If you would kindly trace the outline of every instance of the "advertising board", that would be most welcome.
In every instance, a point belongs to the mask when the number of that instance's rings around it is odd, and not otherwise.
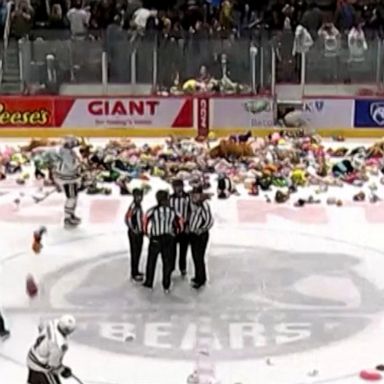
[[[114,97],[112,98],[90,98],[66,99],[58,99],[55,106],[57,119],[56,120],[57,125],[66,128],[70,128],[74,127],[79,128],[85,127],[106,128],[161,128],[165,127],[178,128],[190,128],[194,126],[193,105],[193,98],[174,98],[124,97]]]
[[[54,125],[54,114],[53,101],[51,98],[43,97],[3,97],[0,101],[0,128],[26,128],[49,127]]]
[[[384,128],[384,100],[376,99],[355,99],[354,124],[355,127],[366,128]]]
[[[255,97],[256,98],[238,97],[229,97],[217,98],[213,97],[210,104],[211,108],[210,112],[211,118],[211,124],[214,129],[225,129],[242,128],[246,129],[250,128],[273,127],[274,123],[273,112],[273,100],[269,98]]]
[[[353,99],[323,98],[308,98],[304,100],[302,117],[306,124],[307,125],[314,128],[333,128],[337,127],[348,128],[353,128],[353,121],[354,101]]]

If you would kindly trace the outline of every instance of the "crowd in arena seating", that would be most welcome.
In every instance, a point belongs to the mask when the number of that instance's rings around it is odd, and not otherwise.
[[[248,35],[250,31],[259,28],[272,31],[287,29],[295,30],[299,23],[315,35],[323,23],[334,22],[335,27],[341,32],[348,31],[356,24],[363,23],[366,28],[376,29],[382,32],[384,24],[384,3],[379,0],[260,0],[256,1],[244,0],[86,0],[17,0],[12,15],[16,35],[29,32],[26,27],[70,28],[74,35],[84,35],[93,30],[104,29],[117,22],[125,29],[138,34],[160,32],[165,36],[170,36],[176,39],[186,38],[190,32],[202,37],[214,35],[223,38],[233,36]],[[0,0],[0,24],[5,25],[6,0]]]
[[[331,58],[340,55],[342,46],[348,53],[348,60],[362,62],[368,47],[367,40],[384,33],[384,2],[379,0],[163,0],[15,0],[15,4],[11,16],[11,36],[17,38],[27,37],[33,40],[37,35],[36,30],[56,31],[49,36],[54,39],[71,38],[77,41],[101,39],[105,41],[111,62],[116,64],[126,52],[119,43],[123,42],[139,44],[147,41],[159,46],[159,62],[170,64],[159,69],[160,92],[169,91],[176,93],[207,91],[249,92],[250,87],[250,69],[249,56],[250,48],[265,45],[275,45],[279,64],[283,67],[277,80],[287,81],[283,71],[292,66],[298,80],[300,62],[297,57],[301,52],[309,50],[314,44],[321,49],[325,57]],[[0,24],[4,26],[6,15],[5,0],[0,0]],[[117,81],[123,75],[111,66]]]

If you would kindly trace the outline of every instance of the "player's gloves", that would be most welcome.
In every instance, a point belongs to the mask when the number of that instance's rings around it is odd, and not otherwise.
[[[72,372],[70,368],[65,366],[64,366],[61,372],[61,376],[66,379],[67,378],[71,377],[72,376]]]

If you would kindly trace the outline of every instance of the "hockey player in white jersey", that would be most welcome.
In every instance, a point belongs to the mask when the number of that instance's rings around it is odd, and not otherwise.
[[[79,185],[81,177],[80,172],[80,161],[74,149],[79,143],[77,139],[72,137],[68,137],[64,139],[64,145],[59,149],[58,156],[59,158],[56,164],[55,171],[55,181],[64,191],[66,198],[64,210],[65,214],[64,223],[66,227],[73,227],[79,225],[81,221],[75,214],[77,204]]]
[[[27,384],[61,384],[60,377],[67,378],[71,377],[72,373],[71,369],[63,365],[63,358],[68,348],[67,339],[68,335],[74,332],[76,325],[76,319],[71,315],[65,315],[58,319],[46,322],[39,326],[39,335],[34,344],[30,349],[27,358],[27,365],[29,370]]]

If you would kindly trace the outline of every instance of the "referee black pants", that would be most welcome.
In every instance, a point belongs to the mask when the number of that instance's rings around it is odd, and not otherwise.
[[[40,372],[29,369],[27,384],[61,384],[60,378],[57,374],[51,373]]]
[[[175,270],[176,266],[177,254],[179,254],[179,271],[182,272],[186,272],[187,266],[187,255],[188,249],[190,242],[190,238],[189,234],[185,233],[181,233],[177,235],[176,235],[174,243],[173,260],[173,266],[172,270]]]
[[[130,252],[131,256],[130,260],[131,266],[131,276],[132,278],[136,277],[139,273],[139,266],[143,243],[143,234],[138,234],[129,229],[128,231],[128,235],[130,247]]]
[[[171,277],[173,266],[173,257],[174,241],[174,237],[170,235],[163,235],[159,236],[151,237],[149,245],[147,262],[146,269],[145,280],[144,285],[148,287],[152,287],[154,281],[156,266],[158,255],[161,254],[162,260],[162,284],[164,289],[169,289],[171,282]]]
[[[209,238],[209,234],[210,233],[206,232],[199,235],[195,234],[190,234],[191,244],[192,258],[193,260],[195,272],[194,280],[195,284],[200,285],[204,285],[207,279],[206,274],[205,255],[208,243]]]

